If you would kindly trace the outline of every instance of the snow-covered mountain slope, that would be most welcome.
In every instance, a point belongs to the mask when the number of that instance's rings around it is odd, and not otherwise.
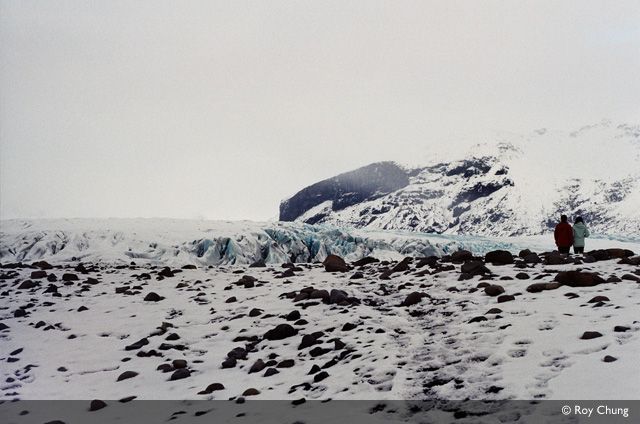
[[[312,225],[293,222],[277,222],[273,223],[158,219],[58,219],[54,220],[0,220],[0,263],[29,262],[44,260],[59,263],[79,260],[106,263],[153,263],[176,266],[187,264],[206,265],[235,264],[251,264],[258,261],[279,264],[285,262],[312,262],[324,260],[328,254],[337,254],[349,260],[356,260],[368,255],[383,259],[398,259],[408,256],[442,255],[461,249],[469,250],[478,255],[497,249],[509,250],[515,253],[524,248],[532,248],[540,251],[553,250],[553,239],[548,236],[528,236],[508,238],[429,234],[401,231],[339,228],[327,225]],[[640,252],[640,237],[623,239],[592,238],[587,241],[587,249],[621,247]]]
[[[624,235],[640,233],[640,126],[618,125],[605,121],[570,133],[541,129],[528,136],[501,134],[481,139],[464,153],[438,154],[428,160],[428,166],[402,166],[387,162],[370,165],[318,183],[304,189],[280,204],[280,220],[353,226],[359,228],[394,229],[424,232],[502,236],[545,233],[552,229],[561,214],[583,217],[595,233]],[[395,184],[381,185],[385,175],[389,175]],[[361,187],[353,182],[366,180],[367,184]],[[402,169],[408,179],[404,180],[398,175]],[[367,178],[372,174],[379,178]]]
[[[0,352],[0,400],[31,399],[88,399],[80,406],[87,412],[90,398],[107,401],[109,411],[121,399],[238,399],[376,399],[452,400],[457,399],[637,399],[640,394],[638,352],[640,345],[640,323],[638,319],[639,266],[616,260],[550,266],[516,260],[515,264],[497,265],[473,261],[464,263],[442,258],[431,261],[375,262],[355,265],[347,272],[329,272],[320,264],[252,268],[242,265],[172,269],[142,263],[117,265],[71,262],[57,266],[44,263],[1,266]],[[578,266],[597,285],[551,283]],[[87,422],[91,419],[68,420],[60,411],[34,422]],[[471,275],[464,269],[476,263],[474,269],[483,275]],[[456,422],[477,423],[479,417],[471,416],[469,420]],[[154,422],[165,422],[175,411]],[[590,271],[602,275],[599,283]],[[533,290],[542,283],[547,290]]]

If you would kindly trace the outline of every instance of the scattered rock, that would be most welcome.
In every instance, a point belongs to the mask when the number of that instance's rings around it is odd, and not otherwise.
[[[89,412],[90,411],[97,411],[107,406],[107,405],[104,401],[95,399],[90,402]]]
[[[504,288],[502,286],[493,284],[489,285],[484,288],[485,294],[486,294],[493,297],[497,296],[505,292]]]
[[[547,290],[553,290],[558,288],[562,285],[561,284],[556,282],[557,283],[535,283],[528,286],[526,290],[531,293],[536,293]]]
[[[513,256],[510,252],[503,250],[497,250],[489,252],[485,255],[485,262],[494,264],[495,265],[501,265],[512,264],[514,261]]]
[[[498,303],[502,303],[515,300],[515,297],[512,295],[502,295],[498,297],[497,300]]]
[[[465,263],[461,267],[461,272],[466,273],[472,275],[481,275],[490,274],[491,272],[484,264],[483,262],[479,261],[470,261]]]
[[[325,271],[330,272],[347,272],[349,269],[345,261],[340,257],[336,255],[328,255],[326,259],[322,262],[325,268]]]
[[[263,360],[261,359],[257,359],[259,360],[256,360],[249,370],[248,374],[259,372],[263,370],[266,366]]]
[[[603,336],[602,334],[596,331],[585,331],[581,337],[579,338],[583,340],[588,340],[601,337]]]
[[[117,381],[118,382],[127,379],[132,378],[138,375],[138,373],[133,371],[125,371],[118,376]]]
[[[274,328],[270,330],[265,333],[264,338],[268,340],[280,340],[297,335],[297,330],[289,324],[279,324]]]
[[[260,391],[254,388],[248,388],[250,389],[246,389],[242,394],[242,396],[254,396],[260,394]]]
[[[425,293],[417,292],[413,292],[408,295],[407,296],[400,306],[408,307],[420,303],[423,298],[429,296]]]
[[[567,285],[571,287],[588,287],[597,285],[606,282],[603,278],[594,273],[589,272],[575,271],[562,271],[557,274],[554,280],[562,284]]]
[[[202,391],[197,393],[200,394],[209,394],[215,391],[224,390],[225,388],[223,384],[219,383],[213,383],[209,385]]]
[[[156,302],[160,301],[164,299],[165,298],[161,296],[154,292],[149,292],[145,297],[143,300],[145,301]]]
[[[191,374],[189,370],[185,368],[181,368],[176,370],[171,374],[170,381],[173,381],[183,379],[189,377]]]

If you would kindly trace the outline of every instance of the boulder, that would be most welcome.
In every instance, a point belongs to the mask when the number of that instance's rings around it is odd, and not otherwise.
[[[341,290],[336,289],[332,289],[330,293],[329,299],[329,303],[332,304],[338,304],[344,301],[348,301],[348,297],[347,293]]]
[[[570,262],[568,255],[562,254],[558,252],[552,252],[547,254],[545,258],[544,263],[548,265],[557,265],[566,264]]]
[[[535,264],[539,263],[543,262],[542,261],[539,256],[535,253],[530,253],[528,254],[522,258],[525,263]]]
[[[497,250],[489,252],[485,255],[485,263],[491,263],[495,265],[501,265],[512,264],[514,261],[513,256],[510,252],[503,250]]]
[[[340,257],[336,255],[328,255],[326,259],[322,262],[325,268],[325,271],[330,272],[347,272],[349,269],[345,261]]]
[[[561,284],[556,282],[557,283],[535,283],[527,287],[527,292],[534,293],[536,293],[547,290],[553,290],[558,288],[562,285]]]
[[[596,331],[585,331],[581,337],[579,338],[583,340],[588,340],[601,337],[603,336],[602,334]]]
[[[297,335],[297,330],[289,324],[279,324],[274,328],[268,331],[264,334],[264,338],[268,340],[280,340]]]
[[[473,255],[470,251],[464,250],[460,250],[455,252],[450,255],[450,260],[453,262],[459,262],[457,263],[468,261],[473,259]]]
[[[354,266],[362,266],[377,262],[379,262],[379,260],[375,258],[367,256],[367,257],[362,258],[354,262],[353,263]]]
[[[493,297],[497,296],[505,292],[504,288],[502,286],[493,284],[489,285],[484,288],[485,294],[486,294]]]
[[[479,261],[470,261],[465,263],[461,267],[461,272],[466,273],[472,275],[481,275],[490,274],[491,272],[484,264],[483,262]]]
[[[572,287],[587,287],[594,286],[600,284],[605,283],[604,279],[595,273],[578,271],[562,271],[557,274],[554,280],[559,283],[565,285]]]
[[[415,292],[413,292],[408,295],[407,296],[400,306],[405,306],[405,307],[414,305],[420,303],[423,298],[428,296],[427,295],[426,293]]]

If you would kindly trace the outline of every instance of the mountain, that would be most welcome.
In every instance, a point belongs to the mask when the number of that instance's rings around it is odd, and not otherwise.
[[[426,161],[424,165],[402,165],[391,162],[375,163],[314,184],[300,191],[280,204],[280,220],[386,230],[390,229],[447,234],[502,236],[543,234],[550,231],[563,213],[572,218],[581,215],[594,233],[614,235],[640,235],[640,126],[604,121],[569,132],[540,129],[528,135],[496,134],[469,145],[465,152]]]

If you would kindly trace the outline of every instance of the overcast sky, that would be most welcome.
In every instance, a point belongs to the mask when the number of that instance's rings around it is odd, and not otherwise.
[[[277,216],[279,201],[311,183],[377,160],[428,158],[430,152],[454,141],[457,136],[492,129],[526,132],[543,127],[569,130],[607,118],[620,122],[640,121],[640,5],[637,0],[571,1],[256,1],[49,1],[1,0],[0,5],[0,217],[164,217],[261,220]]]

